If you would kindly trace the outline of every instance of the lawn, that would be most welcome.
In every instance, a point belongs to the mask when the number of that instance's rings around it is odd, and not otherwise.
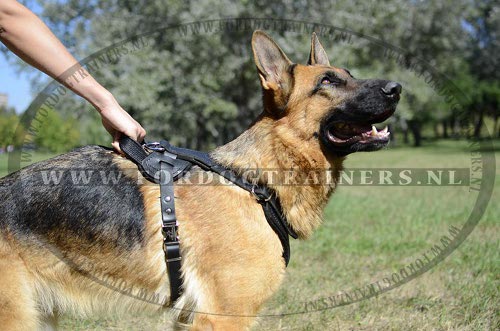
[[[22,162],[20,157],[16,157],[12,155],[6,154],[0,154],[0,177],[5,176],[9,171],[9,162],[11,163],[11,167],[15,170],[20,167],[19,166],[23,167],[31,163],[32,163],[47,159],[55,155],[47,152],[42,153],[38,152],[31,152],[24,154]]]
[[[297,312],[314,307],[309,302],[316,302],[380,281],[420,258],[447,233],[450,226],[460,227],[465,223],[478,194],[467,186],[340,186],[325,211],[325,222],[309,241],[292,241],[292,256],[285,281],[278,292],[266,306],[254,330],[498,330],[500,326],[499,312],[500,258],[500,209],[497,204],[500,199],[500,179],[497,175],[493,195],[483,217],[469,237],[447,258],[422,276],[377,297],[332,309],[286,316],[278,315]],[[471,168],[471,155],[465,142],[444,141],[417,149],[394,148],[374,153],[362,153],[350,156],[346,163],[346,168]],[[62,319],[61,330],[164,330],[165,316],[132,315],[88,320]],[[496,153],[496,175],[500,173],[500,153]],[[5,170],[5,155],[0,160],[0,172]]]

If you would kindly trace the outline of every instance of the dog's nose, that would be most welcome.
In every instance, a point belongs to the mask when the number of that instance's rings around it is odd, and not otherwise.
[[[398,95],[401,93],[402,87],[399,83],[391,81],[392,82],[387,83],[385,87],[381,88],[382,91],[385,95],[390,96]]]

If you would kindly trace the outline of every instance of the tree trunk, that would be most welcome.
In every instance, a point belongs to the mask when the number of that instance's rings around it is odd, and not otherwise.
[[[500,128],[498,119],[498,115],[495,113],[494,117],[494,121],[492,134],[491,136],[493,137],[500,138]]]
[[[407,129],[406,128],[403,132],[403,138],[404,144],[408,145],[409,143],[409,130]]]
[[[393,125],[389,124],[387,125],[388,129],[388,132],[390,132],[390,137],[389,135],[391,145],[395,146],[397,145],[397,141],[394,130],[393,129]]]
[[[414,140],[414,146],[417,147],[421,146],[422,139],[421,130],[421,125],[418,121],[412,120],[413,121],[408,121],[408,125],[410,130],[411,130]]]
[[[478,115],[478,117],[475,124],[473,136],[476,139],[480,139],[481,133],[481,129],[484,121],[483,116],[484,118],[484,107],[481,107],[481,109]]]
[[[447,120],[443,120],[442,122],[443,134],[443,138],[449,138],[448,133],[448,125]]]
[[[457,138],[459,137],[460,128],[460,124],[458,118],[455,116],[453,116],[450,120],[451,136],[456,139]]]
[[[407,120],[403,118],[399,118],[399,123],[398,123],[401,129],[403,136],[403,142],[405,145],[409,144],[408,131],[408,125]]]

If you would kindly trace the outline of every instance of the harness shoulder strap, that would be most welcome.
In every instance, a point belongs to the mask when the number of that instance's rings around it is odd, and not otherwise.
[[[184,160],[196,165],[200,166],[203,170],[211,170],[216,164],[216,162],[212,160],[208,153],[203,152],[189,149],[172,146],[168,141],[163,140],[158,144],[164,148],[166,152],[176,155],[178,159]]]

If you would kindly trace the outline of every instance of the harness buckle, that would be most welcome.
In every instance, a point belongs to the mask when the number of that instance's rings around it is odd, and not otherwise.
[[[162,227],[162,233],[164,237],[164,240],[165,244],[179,243],[179,238],[177,232],[177,224],[173,223],[174,224],[163,224]]]

